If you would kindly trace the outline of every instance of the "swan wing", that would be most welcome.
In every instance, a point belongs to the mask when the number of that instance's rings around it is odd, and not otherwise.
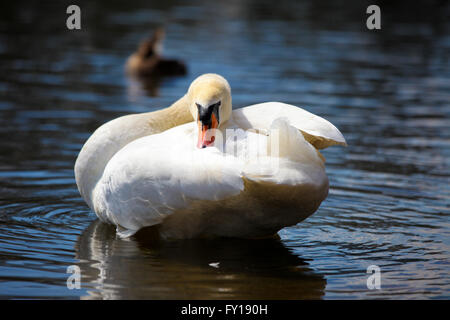
[[[245,164],[243,170],[243,176],[248,179],[257,182],[268,182],[280,185],[323,185],[327,179],[324,168],[324,162],[318,151],[308,142],[297,128],[291,125],[287,118],[277,118],[272,123],[266,135],[258,135],[252,132],[247,132],[247,145],[248,145]],[[252,136],[259,136],[258,142],[263,140],[262,145],[266,145],[268,150],[267,154],[252,152],[250,146],[256,145],[255,140],[251,139]],[[260,147],[261,150],[265,149]]]
[[[95,210],[100,219],[116,225],[119,236],[127,237],[143,227],[159,224],[169,215],[178,210],[188,208],[191,202],[195,200],[217,200],[238,194],[245,188],[240,174],[241,168],[240,162],[231,157],[225,158],[220,151],[214,148],[199,149],[195,147],[195,139],[192,135],[195,124],[191,123],[168,130],[162,133],[143,137],[131,142],[114,155],[105,168],[103,175],[94,192],[94,204]]]
[[[285,118],[289,120],[290,125],[300,130],[307,141],[313,145],[316,149],[323,149],[333,145],[347,145],[345,139],[339,130],[332,124],[328,121],[301,108],[288,104],[277,102],[267,102],[233,110],[233,119],[242,129],[246,130],[250,129],[269,130],[274,120],[278,118]]]

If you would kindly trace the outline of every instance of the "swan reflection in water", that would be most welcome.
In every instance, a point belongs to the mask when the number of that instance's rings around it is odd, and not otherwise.
[[[187,240],[164,242],[158,241],[143,232],[127,240],[117,239],[114,227],[96,220],[80,236],[76,245],[76,258],[80,260],[78,264],[81,270],[82,287],[90,294],[81,299],[320,299],[324,294],[326,280],[309,268],[306,262],[289,251],[279,239],[247,240],[239,239]]]

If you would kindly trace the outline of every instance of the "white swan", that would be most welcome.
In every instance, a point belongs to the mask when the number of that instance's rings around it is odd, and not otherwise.
[[[124,116],[111,121],[99,127],[83,146],[75,164],[75,175],[78,188],[83,198],[100,219],[116,225],[119,237],[129,237],[143,227],[157,225],[158,233],[165,238],[184,238],[218,236],[243,237],[264,237],[273,235],[282,228],[300,222],[315,212],[328,193],[328,179],[325,172],[324,159],[318,150],[333,145],[347,145],[340,131],[326,120],[297,107],[277,102],[261,103],[232,111],[230,86],[224,78],[215,74],[205,74],[194,80],[184,96],[168,108],[154,112]]]

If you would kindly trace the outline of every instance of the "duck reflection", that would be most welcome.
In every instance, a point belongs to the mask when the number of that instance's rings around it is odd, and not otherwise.
[[[139,100],[142,96],[146,96],[155,97],[159,96],[159,89],[163,79],[162,77],[146,77],[132,76],[127,79],[127,94],[130,101],[134,102]]]
[[[96,220],[80,235],[76,247],[76,254],[81,270],[83,286],[90,294],[83,299],[318,299],[323,296],[326,283],[325,279],[311,270],[305,261],[291,253],[278,239],[248,240],[237,239],[193,240],[162,242],[146,234],[137,234],[134,238],[126,240],[116,238],[114,227]]]

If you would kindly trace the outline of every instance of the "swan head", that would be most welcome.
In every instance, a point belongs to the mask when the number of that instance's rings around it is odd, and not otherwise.
[[[226,79],[219,75],[215,74],[204,74],[195,79],[190,86],[187,95],[190,102],[189,107],[192,115],[198,126],[198,139],[197,148],[203,148],[214,145],[215,135],[216,129],[230,119],[232,111],[231,94],[231,89]]]

